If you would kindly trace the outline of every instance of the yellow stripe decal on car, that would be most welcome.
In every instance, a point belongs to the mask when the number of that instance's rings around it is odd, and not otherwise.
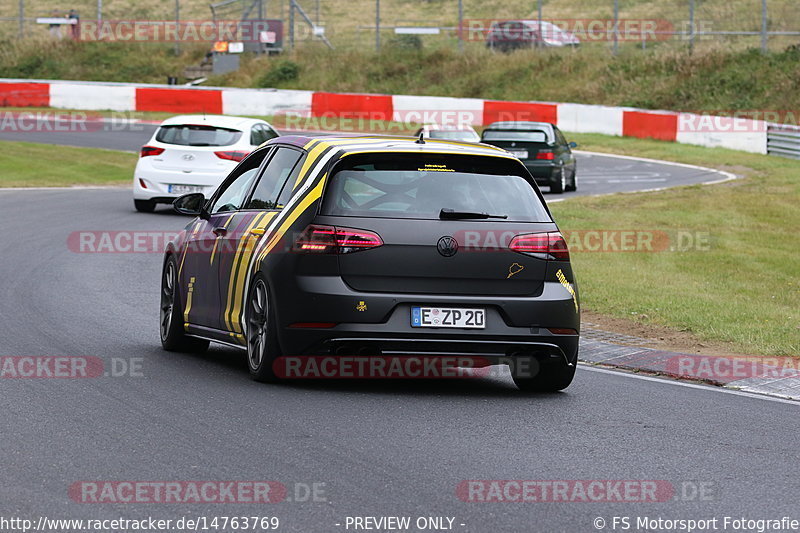
[[[240,238],[233,261],[229,278],[227,300],[224,314],[226,327],[229,332],[233,330],[230,318],[230,314],[234,297],[234,282],[238,268],[239,268],[244,249],[248,240],[249,232],[255,225],[258,221],[269,213],[260,213],[255,215]]]
[[[195,277],[191,277],[188,285],[186,306],[184,312],[184,330],[188,329],[189,325],[189,314],[191,309],[192,303],[192,299]]]
[[[248,265],[259,236],[252,233],[252,230],[259,230],[264,228],[277,213],[273,211],[265,213],[258,221],[256,225],[251,227],[248,233],[244,238],[245,244],[240,261],[239,271],[235,281],[233,304],[229,321],[233,327],[233,332],[240,333],[244,332],[242,326],[238,320],[234,321],[232,317],[237,317],[241,311],[244,299],[243,288],[247,273],[246,265]]]
[[[280,240],[289,228],[304,211],[315,201],[321,196],[322,190],[327,174],[319,182],[292,211],[291,213],[283,222],[273,235],[265,248],[259,255],[257,262],[260,268],[260,264],[266,256]]]

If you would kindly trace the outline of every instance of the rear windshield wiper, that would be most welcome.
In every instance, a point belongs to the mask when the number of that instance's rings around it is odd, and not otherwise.
[[[213,146],[213,145],[209,143],[197,142],[195,143],[189,143],[188,146],[198,147],[202,147]]]
[[[439,214],[439,219],[488,219],[492,218],[501,219],[507,219],[509,215],[494,215],[486,213],[465,211],[458,211],[448,208],[442,208]]]

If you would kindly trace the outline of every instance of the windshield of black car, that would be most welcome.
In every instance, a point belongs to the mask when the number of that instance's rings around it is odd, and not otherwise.
[[[548,142],[548,140],[546,132],[537,130],[523,131],[489,130],[485,130],[483,133],[483,141],[512,141],[535,142],[541,143]]]
[[[162,143],[187,146],[228,146],[234,144],[241,138],[242,132],[234,129],[202,125],[168,125],[160,127],[156,135],[156,140]]]
[[[518,161],[500,157],[482,156],[399,154],[371,154],[346,157],[336,168],[327,186],[321,212],[324,215],[362,217],[418,219],[439,219],[442,209],[473,213],[484,213],[507,216],[505,221],[528,222],[550,222],[551,218],[536,191],[530,175]]]

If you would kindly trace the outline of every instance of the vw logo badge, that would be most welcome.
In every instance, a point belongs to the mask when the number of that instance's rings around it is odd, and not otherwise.
[[[445,257],[452,257],[457,253],[458,249],[458,242],[451,236],[442,236],[438,241],[437,245],[437,249],[440,254]]]
[[[195,159],[195,156],[191,154],[186,154],[182,156],[182,159],[187,161],[191,161]]]

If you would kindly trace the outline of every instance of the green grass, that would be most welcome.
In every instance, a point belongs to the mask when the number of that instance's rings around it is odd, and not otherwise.
[[[653,193],[621,194],[592,198],[575,198],[550,206],[562,230],[601,229],[657,229],[671,234],[681,231],[708,233],[711,249],[654,253],[609,253],[573,252],[572,256],[584,307],[603,314],[654,324],[690,332],[701,339],[726,342],[741,353],[800,356],[800,237],[797,230],[800,225],[798,161],[720,149],[711,149],[644,140],[614,138],[600,135],[572,134],[582,149],[664,159],[731,170],[745,175],[739,180],[719,185],[682,187]]]
[[[31,143],[2,141],[2,146],[4,153],[0,166],[0,187],[50,187],[61,186],[122,184],[131,180],[138,155],[126,152],[89,148],[79,148]]]

